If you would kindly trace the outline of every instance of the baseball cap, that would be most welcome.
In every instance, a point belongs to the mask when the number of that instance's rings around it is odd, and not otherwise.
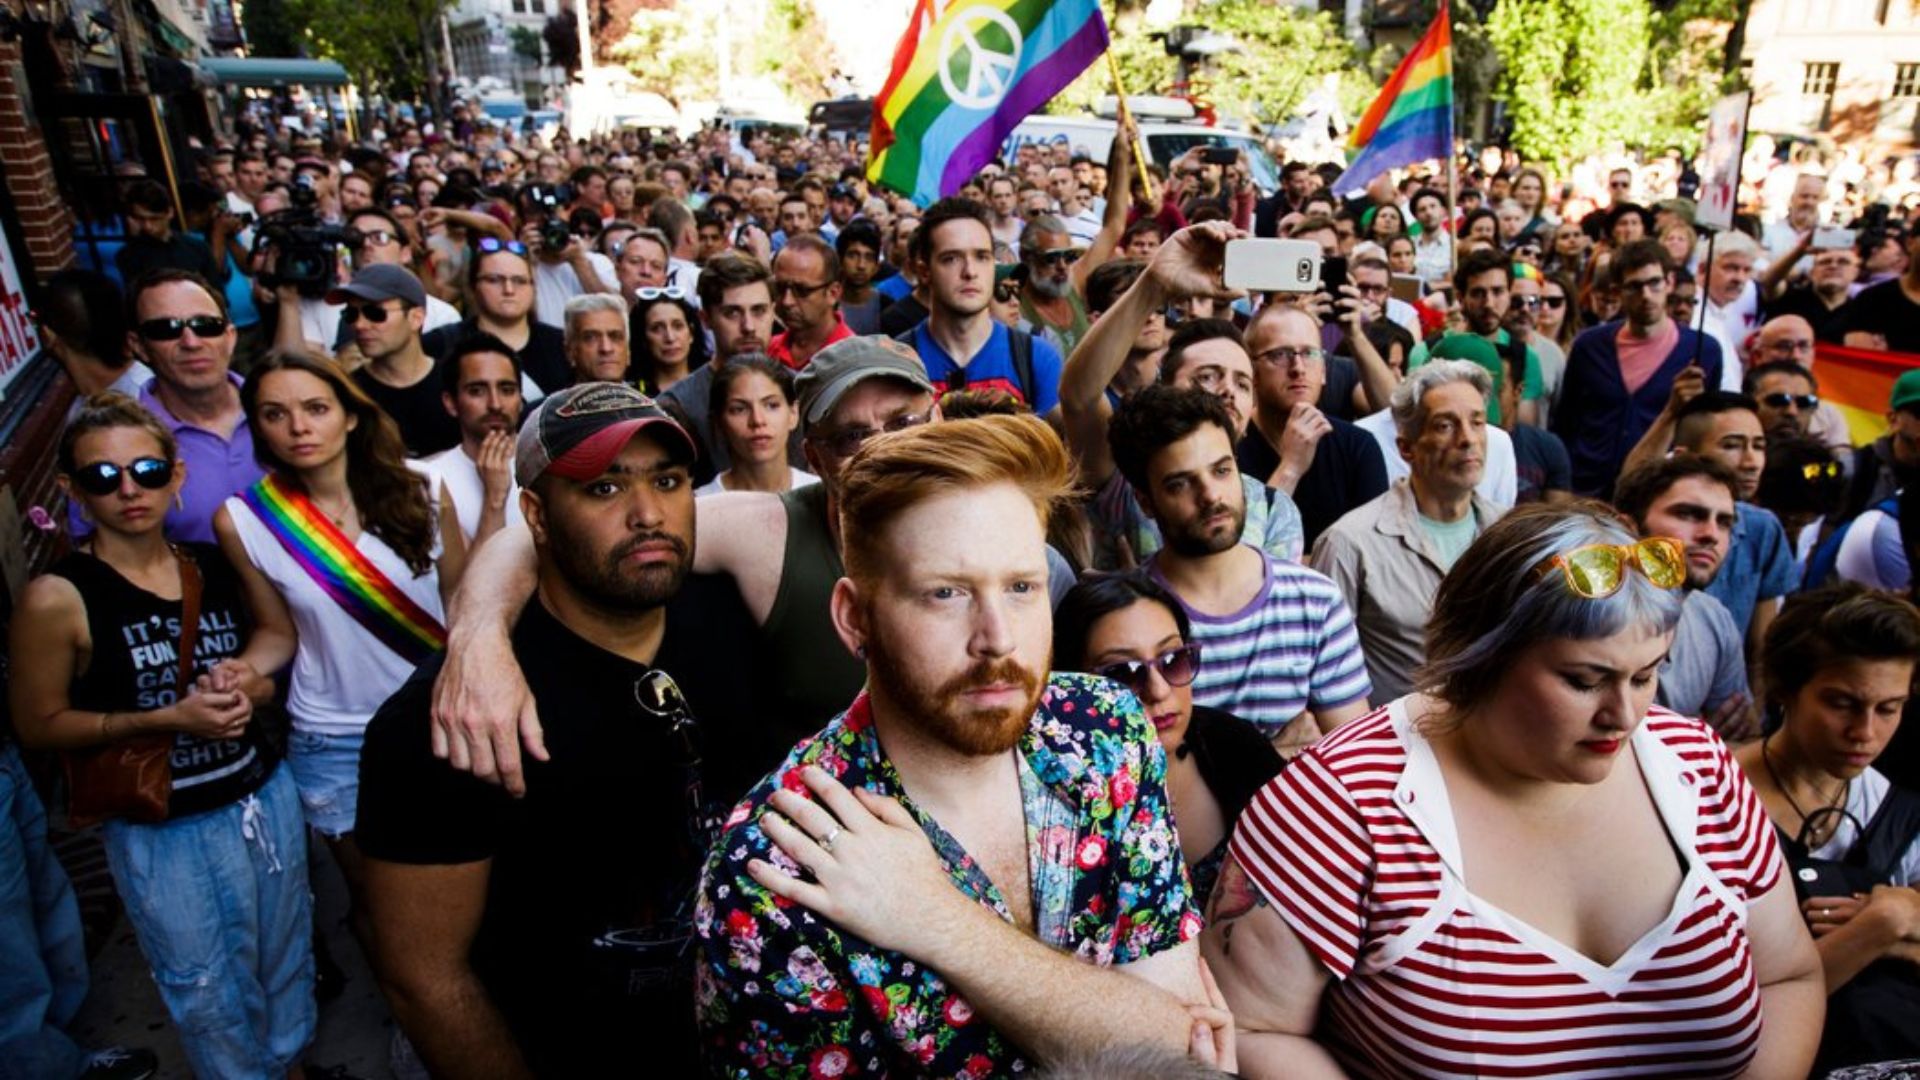
[[[515,479],[522,488],[531,486],[548,472],[574,480],[588,480],[603,474],[635,434],[651,426],[661,425],[664,443],[684,451],[688,463],[697,458],[699,449],[690,434],[653,399],[624,383],[590,382],[577,384],[545,398],[526,421],[518,435],[515,457]]]
[[[937,393],[917,353],[906,345],[885,336],[874,335],[847,338],[821,349],[797,376],[796,387],[803,423],[809,427],[820,422],[852,387],[867,379],[885,377],[901,380],[926,393]]]
[[[348,284],[336,287],[327,293],[326,302],[334,304],[342,303],[348,300],[381,301],[398,298],[413,307],[425,307],[426,294],[423,286],[415,275],[403,267],[389,264],[375,264],[356,271]]]
[[[1920,404],[1920,368],[1903,373],[1894,384],[1889,407],[1896,410]]]

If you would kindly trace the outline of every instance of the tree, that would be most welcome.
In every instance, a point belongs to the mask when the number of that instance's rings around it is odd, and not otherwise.
[[[363,92],[405,100],[425,94],[436,101],[443,67],[436,48],[440,40],[439,22],[454,0],[383,0],[379,4],[359,0],[280,0],[289,24],[300,27],[304,52],[340,62]]]
[[[713,10],[675,12],[644,9],[633,12],[627,33],[608,52],[608,60],[625,68],[640,89],[661,95],[677,107],[689,100],[710,100],[717,96],[718,73],[717,56],[718,47],[717,16]]]
[[[570,79],[580,70],[581,62],[577,18],[569,5],[546,20],[540,33],[546,43],[551,64],[562,68]]]
[[[257,57],[297,57],[302,55],[302,38],[297,25],[289,18],[284,0],[252,0],[243,6],[241,13],[241,24],[250,54]]]
[[[543,62],[543,52],[541,35],[527,26],[515,25],[508,30],[511,50],[514,54],[537,66]]]
[[[1488,33],[1505,66],[1497,82],[1497,95],[1505,100],[1512,125],[1512,144],[1528,159],[1565,165],[1580,156],[1615,144],[1630,143],[1647,126],[1637,112],[1642,107],[1641,78],[1646,68],[1650,12],[1646,0],[1500,0],[1487,24]]]

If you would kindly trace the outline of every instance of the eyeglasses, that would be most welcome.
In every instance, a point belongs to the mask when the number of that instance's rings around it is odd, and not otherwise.
[[[1514,296],[1511,300],[1512,304],[1527,310],[1536,310],[1542,307],[1544,298],[1537,296]]]
[[[1257,362],[1281,366],[1290,365],[1297,361],[1304,363],[1320,360],[1324,355],[1324,351],[1317,347],[1294,348],[1284,347],[1276,347],[1255,355],[1253,359]]]
[[[1179,687],[1191,684],[1197,675],[1201,656],[1201,646],[1197,643],[1190,643],[1148,660],[1124,660],[1097,668],[1095,674],[1127,686],[1143,699],[1146,695],[1152,672],[1158,672],[1169,686]]]
[[[1018,294],[1017,287],[1012,281],[998,283],[994,288],[993,296],[996,301],[1002,303],[1008,303],[1014,301]]]
[[[866,428],[853,428],[845,431],[808,436],[809,440],[826,448],[840,458],[851,457],[864,442],[878,434],[902,431],[928,423],[931,415],[923,413],[901,414],[888,421],[880,429]]]
[[[342,324],[351,325],[363,317],[370,323],[377,324],[384,323],[392,311],[381,302],[375,302],[362,305],[344,304],[339,318]]]
[[[490,254],[503,251],[524,257],[529,256],[528,248],[518,241],[510,240],[502,240],[496,237],[481,237],[475,243],[476,249],[482,254]]]
[[[384,230],[376,230],[360,233],[358,238],[351,246],[357,250],[369,244],[380,246],[384,246],[395,243],[397,239],[396,235],[390,231]]]
[[[182,319],[173,317],[144,320],[137,325],[138,334],[147,341],[172,341],[180,339],[186,331],[191,331],[199,338],[211,338],[223,335],[229,327],[229,321],[222,316],[204,315]]]
[[[175,467],[172,461],[154,457],[141,457],[124,466],[104,461],[79,466],[70,475],[72,482],[84,492],[97,496],[111,495],[120,489],[122,474],[130,475],[138,486],[150,490],[157,490],[165,487],[173,478]]]
[[[796,282],[775,280],[769,282],[772,297],[777,300],[790,292],[798,300],[807,300],[831,285],[831,281],[812,285]]]
[[[1810,482],[1826,479],[1832,479],[1841,475],[1844,469],[1838,462],[1830,461],[1822,463],[1809,462],[1800,468],[1804,479]]]
[[[1586,545],[1551,557],[1540,565],[1539,572],[1545,573],[1556,567],[1563,570],[1569,590],[1587,599],[1603,599],[1616,593],[1624,583],[1628,565],[1637,566],[1649,582],[1662,589],[1678,588],[1685,583],[1686,573],[1684,549],[1678,540],[1667,537],[1650,537],[1629,545],[1601,544]]]
[[[1568,299],[1564,296],[1544,296],[1540,298],[1542,306],[1550,310],[1559,310],[1565,307]]]
[[[501,288],[509,286],[515,289],[522,289],[532,286],[531,278],[521,275],[509,275],[494,273],[480,275],[475,279],[478,284],[494,288]]]
[[[684,289],[677,286],[655,287],[650,286],[637,289],[635,294],[639,301],[650,302],[664,297],[673,300],[685,300],[687,295]]]
[[[1782,409],[1792,406],[1801,411],[1811,411],[1819,405],[1818,395],[1808,394],[1791,394],[1784,392],[1776,392],[1763,395],[1761,402],[1771,408]]]
[[[1619,282],[1619,289],[1626,293],[1651,292],[1665,286],[1667,282],[1665,274],[1655,277]]]
[[[1028,255],[1029,260],[1049,267],[1066,266],[1073,262],[1077,254],[1076,248],[1068,247],[1064,248],[1033,252]]]

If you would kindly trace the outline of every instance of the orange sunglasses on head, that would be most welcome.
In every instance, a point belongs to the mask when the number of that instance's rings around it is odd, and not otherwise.
[[[1686,582],[1685,550],[1680,542],[1670,537],[1650,537],[1631,544],[1597,544],[1585,545],[1551,557],[1540,565],[1539,572],[1545,573],[1556,567],[1563,571],[1569,588],[1577,595],[1591,599],[1603,599],[1616,593],[1624,583],[1628,565],[1636,566],[1651,583],[1662,589],[1678,588]]]

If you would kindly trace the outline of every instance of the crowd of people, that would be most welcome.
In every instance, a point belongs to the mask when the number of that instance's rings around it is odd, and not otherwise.
[[[348,883],[350,928],[396,1018],[395,1072],[449,1077],[602,1075],[1067,1077],[1593,1075],[1802,1077],[1920,1057],[1920,735],[1903,722],[1920,650],[1911,561],[1920,521],[1920,370],[1898,379],[1870,442],[1820,393],[1817,342],[1920,354],[1920,230],[1898,185],[1794,160],[1752,176],[1755,214],[1711,236],[1696,228],[1685,163],[1665,158],[1556,181],[1498,148],[1461,160],[1457,200],[1438,171],[1399,171],[1341,199],[1337,165],[1286,161],[1275,191],[1195,150],[1140,176],[1124,127],[1106,154],[1027,144],[930,206],[867,186],[862,140],[770,134],[530,140],[459,107],[440,131],[391,118],[363,145],[249,129],[187,163],[178,191],[126,169],[123,242],[111,264],[39,283],[35,318],[77,393],[56,455],[70,544],[14,606],[9,731],[0,755],[0,1077],[148,1077],[148,1051],[84,1051],[64,1031],[87,987],[78,914],[21,753],[57,752],[69,822],[100,822],[114,883],[196,1076],[299,1077],[339,971],[315,931],[308,848],[323,848]],[[1324,254],[1314,292],[1247,294],[1226,287],[1225,245],[1248,235],[1310,241]]]

